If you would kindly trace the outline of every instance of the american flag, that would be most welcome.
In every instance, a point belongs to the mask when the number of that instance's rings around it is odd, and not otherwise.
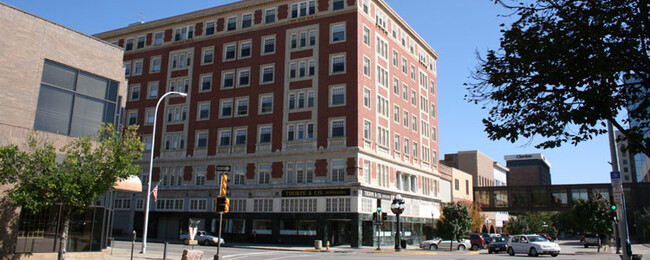
[[[154,200],[154,202],[157,202],[157,198],[158,188],[159,183],[153,188],[152,193]]]

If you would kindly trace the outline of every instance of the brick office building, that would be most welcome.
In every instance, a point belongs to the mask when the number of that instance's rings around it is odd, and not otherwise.
[[[160,184],[158,202],[151,207],[150,234],[153,239],[175,240],[180,232],[185,232],[189,218],[202,220],[199,228],[215,232],[218,215],[212,212],[218,177],[215,165],[231,165],[229,195],[231,199],[230,213],[224,215],[225,223],[224,238],[228,241],[251,241],[281,243],[310,243],[317,238],[336,244],[374,245],[378,234],[387,245],[392,243],[394,215],[389,213],[391,222],[385,222],[382,233],[377,233],[371,221],[377,198],[382,198],[383,210],[388,212],[391,198],[398,193],[406,198],[407,207],[403,216],[406,237],[414,242],[421,240],[423,226],[439,216],[440,200],[438,188],[436,68],[437,53],[382,0],[317,0],[289,1],[246,0],[151,22],[137,24],[96,35],[100,38],[125,48],[124,62],[129,83],[129,91],[125,116],[127,124],[139,124],[149,151],[150,147],[155,103],[164,92],[175,90],[189,93],[187,98],[171,97],[164,101],[158,119],[153,181]],[[143,194],[134,196],[122,195],[117,202],[115,233],[143,230]],[[149,154],[148,150],[139,163],[147,169]],[[146,169],[141,176],[146,180]]]

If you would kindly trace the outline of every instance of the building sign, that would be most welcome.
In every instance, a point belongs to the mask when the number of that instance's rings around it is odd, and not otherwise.
[[[330,196],[350,196],[350,189],[321,189],[319,190],[282,190],[282,197],[309,197]]]
[[[362,193],[364,197],[377,198],[385,199],[387,200],[391,200],[392,198],[392,196],[388,194],[382,194],[382,193],[365,190],[363,190],[363,193]]]

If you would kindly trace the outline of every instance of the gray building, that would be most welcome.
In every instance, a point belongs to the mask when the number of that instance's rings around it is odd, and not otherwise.
[[[503,158],[506,160],[506,167],[510,170],[508,175],[507,186],[536,185],[552,185],[550,172],[551,164],[542,154],[538,153],[536,154],[529,154],[507,155]]]

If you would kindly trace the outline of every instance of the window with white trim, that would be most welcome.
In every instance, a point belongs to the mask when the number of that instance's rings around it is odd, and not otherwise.
[[[363,138],[367,140],[371,140],[372,123],[370,121],[366,120],[364,120],[363,131]]]
[[[433,141],[437,141],[437,129],[434,125],[431,129],[431,140]]]
[[[292,49],[302,48],[314,46],[316,43],[316,30],[314,29],[307,29],[309,30],[304,30],[292,33],[290,34],[289,48]]]
[[[344,0],[333,0],[332,3],[332,10],[339,10],[344,8]]]
[[[205,185],[206,180],[206,176],[207,172],[206,167],[197,167],[195,168],[194,179],[194,185],[198,186],[202,186]]]
[[[399,106],[395,105],[394,104],[393,113],[393,118],[395,122],[399,124],[400,122],[400,110]]]
[[[414,159],[420,158],[418,156],[418,149],[419,147],[417,143],[415,142],[413,142],[413,147],[412,145],[413,150],[412,155]]]
[[[281,199],[281,212],[316,212],[317,206],[317,199]],[[317,233],[312,233],[315,234]]]
[[[404,56],[402,59],[402,71],[404,74],[408,74],[408,63],[406,58]]]
[[[327,199],[326,200],[326,212],[350,212],[350,198],[329,198]]]
[[[345,105],[346,101],[345,96],[345,90],[346,90],[345,86],[333,86],[335,87],[330,87],[330,106],[340,106]]]
[[[269,94],[260,95],[259,108],[259,114],[268,114],[273,112],[273,93]]]
[[[237,46],[236,43],[225,43],[223,47],[224,54],[223,55],[223,59],[224,61],[235,60],[236,56],[236,50]]]
[[[345,120],[343,119],[334,119],[330,121],[330,137],[333,138],[341,138],[345,137]]]
[[[151,58],[150,69],[150,73],[155,73],[160,72],[161,68],[161,58],[160,56],[156,56]]]
[[[206,92],[211,90],[212,84],[212,75],[210,74],[208,75],[201,75],[201,86],[199,92]]]
[[[313,140],[314,136],[314,123],[310,121],[303,121],[301,122],[291,122],[286,125],[287,133],[287,140],[288,142],[308,140]]]
[[[389,149],[390,138],[390,134],[388,129],[381,126],[378,126],[377,129],[377,144],[386,148],[387,149]]]
[[[273,212],[273,199],[255,199],[254,202],[254,212]]]
[[[123,67],[125,70],[125,76],[127,76],[127,77],[131,75],[131,70],[132,62],[130,61],[126,61],[123,63]]]
[[[379,65],[377,65],[377,82],[379,86],[387,89],[388,87],[388,72],[386,69]]]
[[[171,53],[170,56],[171,63],[170,66],[172,70],[179,69],[183,69],[192,65],[192,51],[181,51],[179,52]]]
[[[144,135],[143,138],[144,147],[144,151],[151,151],[152,145],[152,136],[150,135]]]
[[[239,69],[237,70],[238,74],[238,78],[237,85],[239,87],[243,87],[250,86],[250,70],[249,68],[245,68],[243,69]]]
[[[428,163],[430,162],[430,151],[428,147],[424,146],[422,146],[422,161]]]
[[[183,104],[180,104],[176,105],[170,105],[166,107],[167,115],[167,122],[176,123],[184,122],[187,118],[187,105]]]
[[[229,70],[231,71],[223,71],[222,74],[222,84],[221,88],[224,89],[229,89],[234,88],[234,84],[235,80],[234,81],[235,75],[235,71],[233,70]]]
[[[236,165],[234,168],[234,180],[233,184],[236,185],[243,185],[245,184],[246,176],[246,166],[244,165]]]
[[[135,101],[140,99],[140,85],[131,85],[129,88],[129,101]]]
[[[155,109],[153,108],[147,108],[145,111],[145,125],[151,125],[154,123],[155,113]]]
[[[244,97],[246,98],[237,98],[236,101],[236,111],[235,116],[247,116],[248,114],[248,107],[249,101],[248,97]]]
[[[429,125],[425,120],[421,120],[420,125],[421,123],[421,128],[422,136],[429,138]]]
[[[272,64],[270,65],[262,65],[260,70],[261,72],[261,83],[259,84],[264,84],[273,83],[274,81],[274,65]]]
[[[276,10],[274,9],[269,9],[265,10],[265,24],[267,24],[274,23],[276,19]]]
[[[179,41],[193,38],[194,28],[195,27],[191,25],[189,26],[188,26],[177,28],[175,30],[174,40],[177,41]]]
[[[338,23],[330,25],[331,36],[330,41],[331,43],[344,42],[346,39],[345,35],[346,35],[345,23]]]
[[[377,36],[376,39],[376,51],[379,56],[385,60],[388,60],[388,44],[384,39],[379,36]]]
[[[341,55],[332,55],[330,59],[330,74],[336,74],[345,73],[346,66],[345,65],[345,54]]]
[[[345,179],[345,160],[332,160],[331,163],[330,173],[331,175],[331,181],[334,182],[343,182]]]
[[[410,141],[407,137],[403,138],[403,151],[405,155],[409,155],[410,153]]]
[[[213,21],[208,21],[210,22],[206,22],[205,28],[206,26],[205,32],[205,36],[212,35],[215,33],[215,22]]]
[[[235,134],[235,145],[245,145],[247,140],[247,128],[238,128],[234,130]]]
[[[164,150],[168,151],[175,150],[181,150],[185,149],[185,142],[186,138],[184,133],[182,132],[175,132],[173,133],[167,133],[165,136],[165,143]]]
[[[298,110],[302,110],[306,108],[313,108],[315,100],[315,92],[312,90],[307,91],[301,90],[296,90],[298,91],[293,91],[288,94],[288,105],[289,111]]]
[[[418,131],[418,120],[417,116],[413,115],[412,118],[412,130],[416,132]]]
[[[192,211],[206,211],[207,209],[207,199],[190,199],[190,206],[189,210]]]
[[[393,147],[395,151],[399,152],[401,148],[400,135],[396,134],[394,136],[394,143]]]
[[[369,110],[371,107],[371,92],[369,88],[364,87],[363,92],[363,103],[364,107],[368,108]]]
[[[364,160],[363,163],[363,168],[364,182],[370,184],[371,182],[371,162],[368,160]]]
[[[271,171],[271,164],[259,164],[257,175],[258,179],[258,184],[268,184],[270,183]]]
[[[364,25],[363,28],[363,43],[368,46],[370,46],[370,29]]]
[[[259,129],[259,136],[258,143],[262,144],[266,144],[271,143],[271,138],[272,130],[271,126],[261,126]]]
[[[239,59],[248,58],[250,58],[252,53],[252,41],[248,40],[244,41],[240,41],[239,46]]]
[[[411,103],[413,106],[417,106],[417,93],[415,89],[414,89],[412,90],[411,91]]]
[[[408,85],[405,83],[404,82],[402,89],[402,96],[403,100],[408,101]]]
[[[410,77],[414,82],[416,79],[416,70],[414,65],[412,63],[410,66],[411,69],[410,73]]]
[[[370,11],[369,5],[369,1],[371,0],[363,0],[362,3],[362,9],[364,13],[369,14],[369,9]]]
[[[390,178],[389,167],[385,165],[379,164],[376,165],[378,179],[379,181],[379,186],[388,188],[390,184],[389,179]]]
[[[180,78],[174,78],[170,79],[168,86],[168,91],[177,91],[179,92],[188,93],[189,88],[190,84],[190,81],[188,77],[184,77]]]
[[[121,210],[130,209],[131,207],[131,199],[127,199],[117,198],[114,200],[114,204],[113,208],[116,210]]]
[[[218,136],[219,140],[218,142],[218,146],[223,147],[227,147],[231,145],[232,139],[231,134],[231,130],[229,129],[221,129],[220,131],[219,129]]]
[[[202,51],[202,65],[211,64],[213,63],[214,55],[214,48],[212,47],[208,47],[210,48],[204,48]]]
[[[222,118],[232,117],[233,113],[233,100],[231,99],[220,100],[220,112],[219,117]]]
[[[164,33],[162,32],[158,32],[154,34],[154,40],[153,45],[156,46],[162,45],[162,44],[164,41]]]
[[[388,99],[380,95],[377,95],[377,111],[379,115],[385,117],[385,118],[389,118],[389,104]]]
[[[182,199],[159,199],[156,203],[156,210],[159,211],[179,211],[183,210],[183,204],[184,200]]]
[[[252,14],[250,13],[246,13],[248,14],[243,14],[242,17],[241,27],[242,29],[251,27],[252,25]]]
[[[393,77],[392,87],[393,89],[393,94],[399,96],[400,87],[400,83],[398,78],[397,77]]]
[[[292,61],[289,65],[289,79],[297,79],[301,80],[305,78],[311,77],[315,75],[315,59],[303,59],[301,60],[296,60]]]
[[[197,119],[198,120],[208,120],[210,117],[210,101],[205,101],[207,102],[202,102],[198,103],[197,108],[198,108]]]
[[[312,15],[316,13],[316,1],[314,0],[309,0],[311,1],[306,1],[292,4],[291,7],[291,18],[303,17],[304,16],[308,15]]]
[[[404,127],[409,128],[409,115],[408,110],[407,112],[404,108],[403,115],[403,125]]]
[[[141,75],[143,71],[143,60],[141,59],[137,60],[135,60],[133,64],[133,71],[132,76]]]
[[[368,77],[370,77],[370,60],[369,58],[364,56],[363,59],[363,74]]]
[[[134,40],[133,38],[129,38],[131,39],[126,39],[125,44],[125,51],[128,51],[133,50]]]
[[[262,55],[267,54],[271,54],[275,53],[275,46],[276,40],[275,35],[271,36],[266,36],[262,38],[262,47],[263,45],[262,51]]]
[[[386,15],[383,11],[378,8],[375,8],[376,18],[376,25],[385,31],[386,31],[387,25],[387,19],[388,19]]]
[[[392,63],[394,67],[398,68],[399,66],[399,55],[397,50],[393,49],[392,58]]]
[[[420,98],[420,109],[422,113],[428,114],[429,111],[427,106],[428,102],[428,99],[424,96],[421,95]]]
[[[227,18],[226,27],[226,31],[233,31],[237,29],[237,17],[235,16],[236,17],[231,17]]]
[[[430,114],[432,118],[436,118],[436,113],[437,115],[436,111],[437,112],[435,103],[431,103],[431,107]]]
[[[137,109],[135,110],[129,110],[127,113],[127,125],[133,125],[137,124],[137,116],[138,112]]]

